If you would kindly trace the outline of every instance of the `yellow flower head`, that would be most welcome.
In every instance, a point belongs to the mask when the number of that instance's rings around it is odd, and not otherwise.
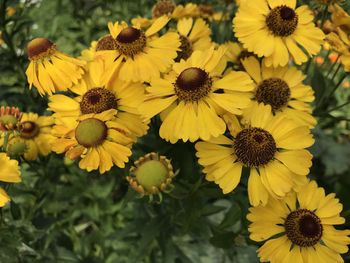
[[[227,111],[233,114],[242,114],[242,108],[248,107],[250,100],[250,91],[254,88],[252,81],[246,73],[242,72],[230,72],[223,76],[222,73],[226,66],[222,59],[225,53],[225,49],[220,48],[216,51],[213,46],[205,52],[199,51],[195,51],[187,61],[183,60],[173,65],[172,71],[163,78],[154,78],[147,89],[148,94],[144,103],[139,109],[145,117],[150,118],[160,113],[164,120],[160,128],[160,136],[173,144],[179,140],[194,142],[200,138],[206,140],[212,137],[216,137],[224,133],[226,129],[225,121],[218,115],[223,111]]]
[[[314,99],[314,93],[311,87],[302,83],[305,78],[305,75],[294,67],[287,67],[289,66],[273,68],[266,67],[264,63],[260,63],[255,57],[250,57],[241,61],[245,69],[255,82],[254,101],[258,103],[263,103],[271,106],[273,113],[283,112],[286,116],[301,125],[307,125],[313,128],[316,124],[316,120],[312,115],[312,110],[310,104]],[[245,114],[250,114],[251,107],[246,110]]]
[[[230,41],[220,45],[227,49],[227,50],[224,57],[222,58],[224,59],[228,62],[229,62],[233,63],[234,68],[238,70],[244,70],[244,68],[241,61],[247,58],[252,56],[256,57],[255,53],[250,52],[243,48],[243,46],[239,43]]]
[[[311,10],[305,5],[296,8],[296,0],[277,1],[273,0],[258,0],[254,1],[247,1],[241,4],[233,21],[233,28],[236,36],[247,50],[256,54],[260,57],[266,57],[265,62],[267,66],[284,66],[288,63],[290,55],[293,57],[295,63],[299,65],[308,60],[308,56],[316,55],[320,51],[324,36],[323,32],[313,24],[313,15]]]
[[[294,188],[301,184],[305,183],[306,177],[312,164],[311,162],[312,156],[305,148],[309,147],[315,142],[307,126],[300,126],[288,119],[282,114],[272,115],[272,110],[269,105],[255,104],[249,116],[242,120],[242,125],[238,122],[237,118],[232,118],[232,123],[229,124],[231,134],[230,138],[225,136],[220,136],[205,142],[199,142],[195,145],[199,162],[204,168],[207,180],[213,181],[220,186],[224,193],[228,193],[235,189],[240,180],[243,166],[250,170],[250,175],[248,181],[248,191],[250,203],[255,206],[261,204],[266,205],[269,194],[274,198],[282,198]]]
[[[344,31],[339,27],[338,27],[335,32],[331,32],[331,33],[327,35],[327,41],[330,45],[331,49],[335,50],[340,56],[340,61],[343,65],[345,71],[350,72],[350,51],[349,47],[350,43],[350,33],[347,33]]]
[[[165,72],[174,61],[177,55],[177,51],[180,45],[179,35],[174,32],[168,32],[159,37],[157,34],[169,21],[169,17],[163,16],[154,21],[150,27],[145,31],[141,30],[139,26],[128,26],[125,22],[121,23],[117,22],[113,24],[112,22],[107,23],[111,34],[99,40],[96,47],[96,55],[100,56],[108,60],[112,59],[114,72],[121,79],[125,81],[141,82],[145,81],[148,82],[154,77],[159,77],[161,72]]]
[[[17,161],[16,160],[12,160],[4,153],[0,153],[0,181],[8,183],[17,183],[21,182],[21,176],[19,166]],[[6,192],[0,186],[0,207],[3,207],[10,199]]]
[[[144,87],[142,83],[134,82],[136,83],[127,82],[120,80],[115,74],[107,83],[103,76],[108,67],[106,65],[107,61],[100,59],[88,62],[88,70],[79,84],[71,88],[76,97],[72,98],[63,94],[57,94],[49,97],[49,109],[55,112],[54,116],[57,118],[76,118],[81,115],[86,114],[97,114],[107,110],[114,109],[116,114],[115,117],[118,121],[129,129],[133,138],[139,137],[145,134],[148,128],[148,121],[143,120],[138,110],[138,108],[144,100]]]
[[[298,262],[302,263],[315,262],[344,262],[340,254],[347,253],[350,242],[350,230],[336,230],[333,225],[337,225],[344,224],[345,219],[339,215],[342,210],[342,205],[334,194],[325,195],[324,189],[317,186],[316,182],[312,181],[303,186],[298,192],[293,191],[284,198],[280,200],[271,199],[265,207],[261,205],[259,206],[250,208],[247,218],[251,223],[248,228],[251,239],[258,242],[266,241],[258,250],[258,252],[261,262],[269,262],[273,263],[288,262]]]
[[[30,62],[26,71],[27,79],[31,88],[33,84],[37,88],[40,95],[50,94],[60,91],[64,91],[72,87],[73,84],[76,84],[83,74],[82,66],[84,66],[85,62],[68,56],[58,51],[54,43],[45,38],[35,38],[27,44],[27,51]]]
[[[185,5],[175,5],[175,3],[171,0],[158,0],[158,2],[153,6],[152,11],[152,17],[155,19],[165,15],[171,18],[176,19],[180,19],[184,17],[192,17],[197,9],[197,5],[192,3],[188,3],[184,6]]]
[[[38,116],[38,114],[29,112],[31,113],[24,113],[20,123],[19,124],[19,135],[22,140],[27,144],[27,148],[24,154],[24,158],[27,160],[33,160],[37,159],[38,155],[47,156],[51,151],[51,144],[54,138],[54,137],[51,133],[51,129],[54,122],[53,117],[49,116]]]
[[[193,52],[197,50],[201,50],[203,51],[208,50],[211,46],[211,30],[208,25],[203,19],[199,18],[195,20],[192,18],[183,18],[177,21],[177,31],[180,36],[180,43],[181,41],[180,50],[176,53],[178,54],[175,60],[177,63],[182,59],[186,60],[190,57]]]
[[[329,10],[331,13],[331,18],[333,25],[333,27],[340,27],[340,28],[348,33],[350,33],[350,16],[342,7],[337,4],[336,4],[329,6]]]
[[[89,114],[83,115],[76,119],[72,118],[62,120],[58,119],[57,124],[54,128],[54,134],[57,138],[52,145],[52,150],[58,153],[65,153],[66,157],[73,160],[79,157],[83,158],[79,161],[79,167],[88,171],[97,170],[102,174],[111,169],[114,164],[121,168],[125,168],[125,163],[128,162],[128,158],[131,154],[130,148],[132,141],[129,135],[130,132],[125,127],[114,120],[115,110],[111,109],[98,114]]]

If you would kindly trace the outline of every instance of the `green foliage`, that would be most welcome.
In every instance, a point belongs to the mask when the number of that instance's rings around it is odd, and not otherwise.
[[[258,245],[248,239],[246,214],[248,210],[246,186],[244,182],[231,195],[224,195],[217,186],[205,180],[196,159],[193,145],[186,143],[172,145],[159,138],[157,126],[160,120],[153,120],[151,131],[133,149],[133,160],[153,150],[171,158],[175,169],[180,171],[175,183],[175,190],[164,197],[161,203],[151,202],[146,198],[142,199],[128,187],[124,178],[127,170],[114,169],[103,176],[82,171],[76,165],[54,154],[30,163],[22,163],[23,183],[10,186],[7,190],[13,199],[11,204],[0,210],[0,262],[85,262],[128,263],[132,262],[193,263],[231,262],[246,263],[258,262],[256,251]],[[47,101],[39,96],[35,90],[29,90],[25,75],[25,71],[28,61],[25,52],[26,43],[34,37],[46,37],[51,39],[65,52],[78,56],[81,50],[89,46],[91,41],[97,39],[107,33],[107,21],[128,20],[138,15],[149,14],[154,1],[148,0],[127,1],[121,0],[66,0],[18,1],[0,0],[0,29],[5,43],[0,48],[0,105],[17,105],[24,111],[34,111],[46,115]],[[348,192],[350,184],[349,101],[349,91],[339,86],[346,76],[344,72],[339,71],[327,62],[321,67],[312,63],[304,70],[309,72],[307,82],[312,84],[316,94],[315,113],[319,118],[319,127],[314,131],[316,142],[312,149],[315,156],[312,175],[328,192],[336,192],[344,203],[344,216],[350,219],[350,198]],[[213,23],[213,33],[218,42],[223,42],[232,38],[231,25],[229,21],[221,24]],[[194,1],[214,3],[220,11],[227,7],[224,1]],[[16,13],[10,17],[6,16],[6,9],[9,5],[15,7]],[[228,13],[233,14],[233,6],[229,5]]]

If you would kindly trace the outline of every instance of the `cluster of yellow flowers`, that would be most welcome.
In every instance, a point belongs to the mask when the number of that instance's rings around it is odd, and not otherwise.
[[[232,192],[240,182],[242,170],[249,171],[247,190],[252,207],[247,217],[250,222],[249,230],[252,241],[267,241],[258,251],[261,260],[273,262],[344,262],[339,254],[347,252],[349,230],[336,230],[332,225],[343,224],[345,220],[340,215],[342,206],[334,194],[326,195],[323,189],[307,178],[312,162],[312,156],[308,149],[315,142],[310,131],[318,122],[312,115],[313,89],[302,82],[306,77],[297,67],[319,53],[325,38],[323,31],[315,25],[313,12],[306,5],[298,6],[296,0],[267,0],[241,1],[233,22],[233,30],[238,41],[221,44],[213,42],[209,21],[226,19],[226,15],[215,11],[209,6],[200,6],[190,3],[184,6],[175,4],[168,0],[161,0],[154,6],[151,19],[137,17],[129,24],[123,21],[108,23],[109,33],[91,44],[77,59],[60,52],[54,43],[44,38],[36,38],[27,45],[30,63],[26,72],[30,87],[34,86],[41,95],[49,94],[49,110],[53,112],[52,117],[39,117],[33,113],[25,114],[18,122],[19,132],[7,138],[6,147],[10,148],[20,139],[26,142],[24,158],[30,160],[53,151],[73,160],[79,159],[79,167],[88,171],[97,170],[102,174],[110,170],[114,164],[123,169],[132,154],[132,145],[147,132],[151,118],[158,116],[162,122],[159,131],[160,137],[173,144],[179,141],[195,143],[196,154],[208,181],[214,182],[226,193]],[[175,175],[169,160],[152,152],[136,162],[127,179],[135,190],[143,194],[153,194],[166,189]],[[350,70],[349,36],[350,30],[349,16],[336,5],[332,5],[332,20],[337,29],[326,38],[341,56],[345,69]]]

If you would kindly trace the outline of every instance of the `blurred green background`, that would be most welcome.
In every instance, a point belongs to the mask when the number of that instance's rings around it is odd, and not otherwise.
[[[76,165],[54,154],[30,163],[22,162],[23,183],[6,187],[13,201],[0,210],[0,262],[87,262],[128,263],[140,262],[191,263],[258,262],[255,250],[259,246],[248,238],[246,214],[248,207],[245,176],[238,188],[229,195],[224,196],[216,185],[206,182],[197,163],[192,145],[187,143],[169,144],[159,138],[158,133],[159,124],[155,119],[148,134],[134,148],[133,160],[153,150],[170,157],[175,168],[181,171],[175,182],[175,190],[169,195],[165,195],[161,203],[149,202],[147,198],[140,199],[133,191],[129,190],[124,178],[127,170],[114,169],[103,175],[81,171]],[[14,105],[25,111],[32,111],[47,115],[47,99],[39,96],[35,90],[29,91],[24,72],[28,63],[25,51],[26,43],[34,37],[46,37],[56,43],[60,50],[76,56],[93,41],[106,34],[108,21],[127,20],[139,15],[149,16],[154,0],[64,0],[20,1],[0,0],[0,105]],[[314,131],[316,143],[311,150],[315,156],[311,176],[329,192],[336,192],[344,204],[343,216],[349,221],[345,227],[350,228],[350,134],[349,125],[350,117],[349,98],[350,92],[338,83],[347,77],[341,67],[327,62],[322,66],[310,62],[302,68],[308,75],[306,82],[312,85],[316,93],[315,113],[319,118],[319,124]],[[232,39],[231,20],[212,24],[214,40],[221,43]],[[216,10],[227,12],[232,18],[235,8],[234,1],[210,0],[192,2],[213,4]],[[11,17],[6,12],[10,6],[16,11]],[[317,12],[323,8],[311,3]],[[345,255],[346,260],[350,260],[350,255]]]

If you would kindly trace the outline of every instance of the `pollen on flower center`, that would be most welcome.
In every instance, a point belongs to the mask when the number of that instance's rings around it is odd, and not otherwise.
[[[180,35],[180,43],[181,43],[180,47],[180,51],[177,52],[177,56],[175,60],[175,62],[179,62],[182,59],[186,60],[187,59],[190,57],[193,52],[192,45],[190,41],[186,36]]]
[[[95,88],[91,89],[83,95],[82,100],[80,103],[80,107],[82,114],[99,113],[111,109],[116,109],[117,107],[117,102],[116,97],[113,93],[106,89],[102,88]]]
[[[284,80],[277,78],[270,78],[262,81],[258,86],[256,90],[255,98],[259,103],[263,103],[271,106],[274,112],[275,111],[276,111],[287,105],[288,102],[290,98],[291,93],[290,89],[288,85]]]
[[[96,51],[105,50],[115,50],[116,48],[116,41],[111,35],[107,35],[98,40],[96,47]]]
[[[285,37],[290,35],[296,30],[298,23],[298,16],[295,11],[291,8],[284,5],[283,6],[279,6],[272,9],[266,18],[266,24],[270,31],[276,36]]]
[[[242,130],[237,135],[233,146],[237,157],[240,162],[247,166],[252,167],[257,167],[261,165],[265,165],[272,160],[276,151],[276,144],[274,139],[270,133],[263,129],[254,127],[250,127]]]
[[[168,15],[172,13],[174,10],[176,6],[175,5],[172,1],[168,0],[160,0],[153,6],[152,10],[152,14],[153,18],[158,18],[164,15]]]
[[[28,43],[27,48],[27,53],[30,60],[35,60],[40,59],[51,54],[55,49],[55,45],[49,40],[45,38],[35,38]]]
[[[180,73],[176,80],[175,85],[175,92],[180,100],[189,101],[197,101],[202,98],[206,96],[210,93],[212,85],[212,80],[208,73],[201,69],[196,67],[192,67],[186,69]]]
[[[81,121],[76,128],[75,133],[76,140],[77,140],[79,144],[84,146],[85,147],[92,147],[100,145],[106,138],[107,136],[107,132],[108,128],[104,122],[98,119],[94,118],[90,118]]]
[[[287,237],[288,237],[293,244],[303,247],[308,247],[313,246],[318,243],[321,239],[323,231],[323,227],[322,226],[321,221],[317,215],[313,212],[306,209],[298,209],[298,210],[291,212],[287,217],[284,224]]]
[[[25,121],[20,124],[20,137],[27,139],[30,139],[35,137],[39,134],[40,130],[40,128],[35,122],[29,121]]]
[[[144,33],[140,30],[136,28],[132,27],[127,27],[122,30],[121,31],[116,38],[116,49],[121,53],[127,56],[133,57],[135,55],[141,52],[142,52],[146,45],[146,37]]]

